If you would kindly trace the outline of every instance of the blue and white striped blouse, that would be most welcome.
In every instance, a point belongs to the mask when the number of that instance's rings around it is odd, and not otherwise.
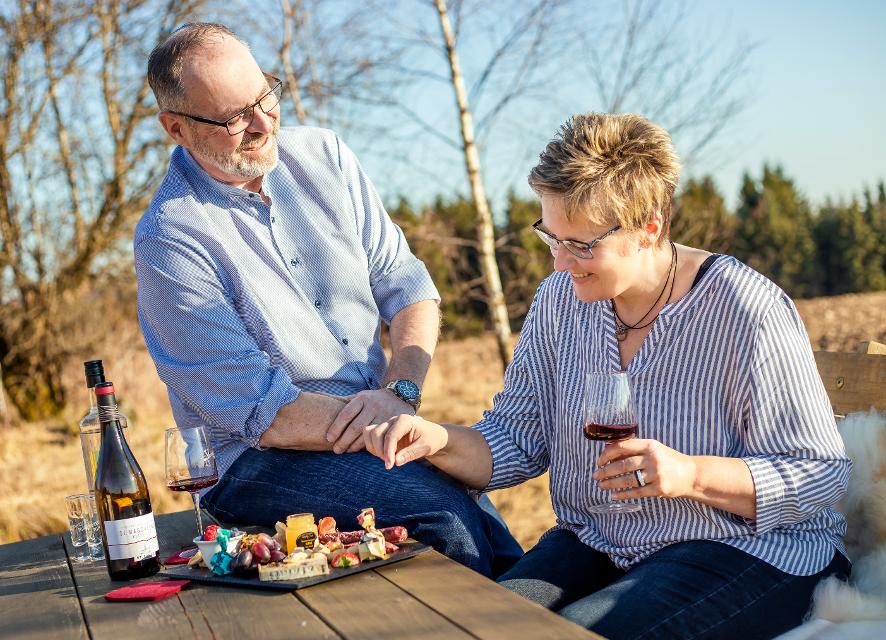
[[[604,443],[587,440],[582,433],[582,398],[586,372],[621,370],[613,315],[609,301],[588,303],[576,299],[567,273],[552,274],[538,289],[502,389],[478,426],[493,452],[493,474],[487,490],[512,486],[550,470],[550,487],[558,527],[573,530],[585,544],[608,554],[619,568],[627,568],[665,546],[685,540],[716,540],[747,552],[788,573],[805,576],[823,570],[837,549],[844,553],[845,519],[831,507],[845,491],[850,468],[802,321],[789,297],[769,280],[732,257],[722,257],[687,295],[665,307],[627,370],[635,386],[640,437],[654,439],[685,454],[741,457],[750,469],[756,489],[756,521],[751,520],[687,499],[645,498],[638,513],[592,515],[586,506],[607,501],[607,496],[590,477]]]

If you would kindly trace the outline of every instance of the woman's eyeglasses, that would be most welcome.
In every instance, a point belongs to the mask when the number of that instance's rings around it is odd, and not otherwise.
[[[561,240],[557,238],[552,234],[541,227],[542,219],[540,219],[531,226],[537,235],[549,246],[551,253],[555,255],[561,244],[574,256],[581,259],[589,259],[593,258],[593,248],[603,240],[620,229],[620,225],[618,225],[588,243],[574,240]]]

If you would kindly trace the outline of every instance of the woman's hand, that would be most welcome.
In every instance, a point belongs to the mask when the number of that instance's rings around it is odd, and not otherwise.
[[[402,466],[414,460],[431,456],[443,449],[448,444],[449,434],[445,427],[413,415],[403,414],[379,424],[369,425],[364,429],[363,439],[366,450],[380,458],[385,464],[385,469],[390,469],[394,466]]]
[[[656,440],[631,438],[606,445],[598,461],[598,468],[591,477],[598,481],[600,488],[612,491],[612,499],[622,500],[646,497],[664,497],[675,498],[692,496],[695,490],[697,475],[697,469],[693,457],[679,452]],[[641,469],[646,484],[640,488],[636,472]]]

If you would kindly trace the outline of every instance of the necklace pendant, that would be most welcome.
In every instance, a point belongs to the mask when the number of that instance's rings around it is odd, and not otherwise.
[[[616,323],[616,339],[620,342],[625,340],[629,329],[628,327],[620,323]]]

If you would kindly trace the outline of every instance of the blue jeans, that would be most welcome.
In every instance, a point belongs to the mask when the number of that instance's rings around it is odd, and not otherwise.
[[[554,530],[547,535],[514,566],[497,580],[500,584],[611,640],[632,639],[654,640],[671,638],[713,640],[771,638],[800,624],[810,606],[812,593],[817,583],[829,574],[848,579],[851,564],[837,551],[829,566],[820,573],[809,576],[794,576],[783,572],[749,554],[724,544],[710,541],[694,541],[673,544],[658,551],[626,572],[617,568],[608,556],[585,545],[569,530]]]
[[[201,504],[221,521],[259,525],[272,528],[276,521],[284,521],[288,514],[311,511],[316,517],[333,516],[341,530],[359,529],[355,517],[361,508],[374,507],[378,526],[404,525],[412,537],[486,576],[497,576],[515,563],[524,553],[485,496],[479,502],[467,494],[464,487],[430,467],[415,463],[385,471],[381,460],[365,452],[338,455],[325,452],[309,452],[275,449],[260,450],[249,449],[241,455],[213,488],[202,497]]]

